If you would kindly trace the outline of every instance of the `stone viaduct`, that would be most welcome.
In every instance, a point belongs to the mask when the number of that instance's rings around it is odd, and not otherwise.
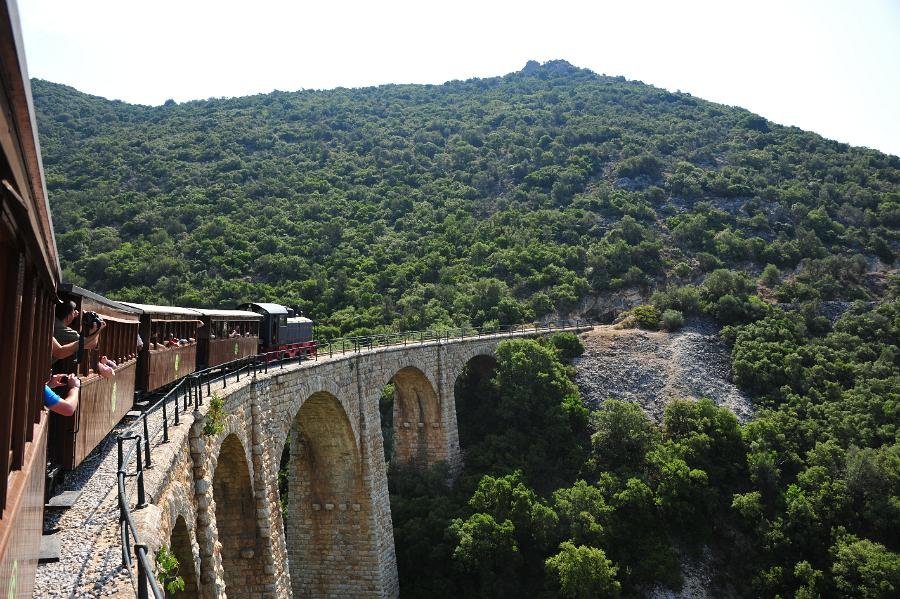
[[[341,597],[396,597],[399,591],[378,399],[387,383],[394,382],[394,460],[424,466],[445,460],[455,472],[462,466],[453,387],[467,365],[492,361],[498,343],[510,335],[496,335],[391,347],[326,358],[243,379],[219,391],[224,400],[224,431],[209,437],[202,432],[210,401],[192,418],[189,413],[167,443],[154,448],[154,466],[146,478],[151,505],[133,512],[143,539],[154,553],[159,546],[168,545],[179,561],[186,588],[178,597],[228,598]],[[284,465],[288,476],[278,476]]]

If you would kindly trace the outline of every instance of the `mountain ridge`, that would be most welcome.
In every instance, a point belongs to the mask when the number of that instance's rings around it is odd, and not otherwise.
[[[201,100],[147,108],[88,96],[67,87],[36,80],[33,86],[50,196],[68,279],[116,297],[195,305],[205,301],[224,306],[259,297],[295,304],[344,333],[445,324],[501,322],[571,311],[584,294],[629,286],[664,286],[679,261],[691,266],[690,280],[700,280],[710,263],[757,272],[768,263],[792,269],[804,258],[877,253],[890,257],[896,252],[896,184],[900,179],[900,159],[773,123],[746,111],[552,61],[502,76],[425,86],[411,84],[322,91],[277,92],[238,98]],[[803,251],[790,245],[800,237],[809,242]],[[474,300],[488,288],[489,306]],[[755,238],[777,246],[769,252]],[[92,206],[101,203],[104,219]]]

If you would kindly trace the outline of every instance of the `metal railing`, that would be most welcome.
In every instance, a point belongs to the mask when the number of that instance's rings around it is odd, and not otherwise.
[[[250,376],[292,363],[372,350],[382,348],[441,342],[491,336],[514,336],[569,330],[581,331],[592,327],[586,321],[574,320],[541,325],[537,323],[491,327],[466,327],[349,337],[323,341],[312,340],[296,357],[287,357],[281,350],[250,356],[192,373],[179,380],[155,404],[145,411],[117,438],[118,460],[117,478],[120,534],[123,566],[128,568],[139,599],[149,599],[151,593],[155,599],[164,599],[164,594],[153,572],[153,565],[146,545],[141,542],[131,512],[131,501],[126,488],[127,479],[135,479],[136,495],[133,508],[140,509],[147,506],[144,478],[144,470],[153,466],[151,443],[161,435],[163,444],[169,441],[169,426],[180,426],[180,415],[190,410],[197,412],[203,404],[205,385],[207,398],[213,394],[213,386],[221,381],[223,390],[227,386],[229,377],[240,382],[241,375]],[[160,424],[151,432],[148,418],[161,411]],[[137,580],[134,579],[132,548],[137,562]],[[133,457],[134,472],[127,471]]]

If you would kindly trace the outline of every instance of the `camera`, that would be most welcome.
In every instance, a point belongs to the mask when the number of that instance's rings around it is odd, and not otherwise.
[[[63,376],[60,380],[60,384],[63,385],[67,386],[68,384],[69,377],[67,376]]]
[[[90,311],[82,313],[82,331],[87,334],[99,329],[102,325],[103,321],[102,317],[95,312]]]

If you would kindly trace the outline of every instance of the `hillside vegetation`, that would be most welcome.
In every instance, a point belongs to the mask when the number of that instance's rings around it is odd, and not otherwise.
[[[608,399],[590,415],[563,360],[578,353],[578,340],[562,336],[542,344],[520,340],[502,346],[493,378],[466,377],[457,388],[460,439],[466,450],[466,470],[449,492],[445,473],[392,472],[390,482],[401,588],[404,596],[586,597],[645,594],[658,587],[679,588],[681,558],[714,549],[717,595],[895,597],[900,590],[900,280],[895,273],[900,241],[900,159],[776,125],[744,110],[597,74],[556,61],[497,78],[426,85],[309,91],[143,107],[108,101],[40,80],[33,83],[47,182],[66,279],[118,299],[225,307],[252,299],[297,305],[316,320],[319,337],[434,326],[505,324],[572,314],[587,295],[638,291],[644,299],[627,320],[644,328],[676,330],[688,315],[714,317],[730,350],[734,382],[753,399],[755,417],[744,424],[712,401],[692,398],[671,402],[657,423],[632,403]]]
[[[800,130],[778,126],[748,112],[581,69],[558,60],[501,77],[430,86],[394,85],[352,90],[277,92],[259,96],[144,107],[109,101],[41,80],[33,83],[47,181],[66,278],[116,298],[167,303],[229,307],[241,301],[263,299],[297,305],[335,333],[487,322],[511,323],[571,310],[585,294],[632,286],[696,281],[721,266],[758,273],[769,263],[784,273],[804,264],[779,297],[869,297],[864,278],[876,258],[891,263],[898,248],[900,158],[843,145]]]

